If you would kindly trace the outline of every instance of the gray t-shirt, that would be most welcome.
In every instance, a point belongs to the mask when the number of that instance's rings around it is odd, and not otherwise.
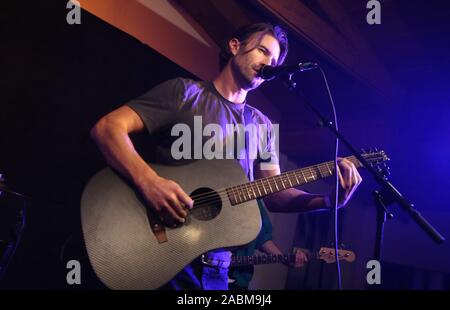
[[[226,158],[233,158],[238,160],[249,178],[253,181],[253,170],[255,166],[263,164],[268,165],[278,165],[278,157],[274,127],[270,120],[257,109],[247,104],[235,104],[225,99],[215,88],[213,83],[208,81],[197,81],[181,78],[176,78],[162,83],[152,89],[142,96],[127,103],[141,118],[150,134],[157,136],[158,161],[162,161],[168,164],[178,164],[183,161],[178,158],[174,158],[172,145],[180,136],[183,132],[177,131],[171,136],[171,132],[177,124],[185,124],[192,130],[192,139],[201,134],[203,142],[200,150],[196,150],[192,147],[190,155],[182,158],[187,159],[199,159],[199,153],[202,159],[221,153],[219,159]],[[217,150],[218,142],[212,149],[213,153],[207,154],[202,152],[204,143],[213,136],[222,141],[219,145],[221,149]],[[244,127],[238,125],[248,126],[244,113],[245,106],[248,110],[247,120],[254,125],[253,130],[248,133],[248,147],[246,152],[245,143]],[[220,136],[211,126],[206,136],[203,131],[208,124],[217,124],[221,130]],[[201,130],[198,129],[201,122]],[[191,145],[195,146],[193,140]]]

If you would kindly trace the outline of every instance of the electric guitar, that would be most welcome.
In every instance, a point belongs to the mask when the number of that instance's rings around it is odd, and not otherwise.
[[[81,200],[81,215],[83,235],[89,258],[95,272],[102,282],[111,289],[155,289],[165,284],[196,258],[213,249],[241,246],[249,243],[256,238],[261,226],[261,219],[256,199],[290,188],[331,176],[334,172],[334,161],[327,162],[291,171],[250,182],[238,162],[234,160],[198,160],[186,165],[178,166],[150,165],[159,175],[177,182],[194,201],[194,205],[187,218],[185,223],[177,227],[166,227],[152,211],[146,207],[137,190],[110,168],[103,169],[91,179],[84,190]],[[382,163],[388,159],[383,150],[362,154],[372,164]],[[362,164],[353,156],[346,157],[358,167]]]
[[[264,264],[268,264],[285,263],[283,264],[295,263],[295,259],[296,255],[294,252],[289,254],[271,255],[262,255],[240,256],[232,256],[231,260],[230,267],[238,267],[256,265]],[[330,264],[336,261],[334,253],[334,248],[321,247],[319,250],[312,253],[309,251],[302,249],[297,249],[304,251],[307,255],[309,260],[315,259],[316,260],[322,260],[326,263]],[[338,259],[343,260],[348,262],[352,262],[356,259],[356,255],[353,251],[338,249]]]

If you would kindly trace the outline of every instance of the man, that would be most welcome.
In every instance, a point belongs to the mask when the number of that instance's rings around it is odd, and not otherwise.
[[[239,162],[250,180],[280,174],[277,155],[273,145],[272,123],[263,113],[245,103],[248,91],[257,88],[263,81],[258,75],[259,69],[265,65],[277,66],[282,64],[286,56],[288,48],[287,36],[281,28],[264,23],[260,23],[239,28],[220,53],[221,72],[213,82],[199,82],[179,78],[162,83],[141,97],[130,102],[100,119],[91,132],[92,136],[109,165],[133,183],[140,192],[150,208],[168,225],[172,226],[183,223],[193,205],[193,201],[178,184],[157,174],[136,151],[128,134],[146,131],[158,138],[161,161],[175,162],[173,154],[166,153],[174,139],[171,135],[171,128],[178,123],[191,124],[194,116],[201,116],[204,124],[219,124],[229,134],[226,129],[227,124],[237,125],[246,123],[245,119],[250,118],[252,123],[263,125],[269,130],[268,139],[265,150],[261,150],[261,144],[255,141],[248,141],[257,145],[258,151],[267,151],[270,155],[270,164],[258,158],[240,157]],[[170,288],[227,289],[227,264],[230,258],[230,252],[218,250],[207,254],[208,261],[221,262],[215,266],[195,261],[178,275],[169,284]],[[318,210],[330,208],[331,204],[328,196],[310,194],[296,189],[289,189],[267,197],[264,200],[269,210],[277,212],[294,212]],[[343,158],[339,163],[341,186],[339,200],[339,205],[345,205],[362,180],[354,165]],[[235,155],[243,152],[242,148],[235,150]]]
[[[276,244],[272,240],[272,224],[262,201],[258,201],[258,206],[261,214],[262,224],[260,232],[255,240],[248,245],[240,248],[232,253],[237,257],[251,256],[254,255],[256,249],[268,255],[283,255],[283,254]],[[229,271],[229,290],[248,290],[251,281],[254,273],[254,266],[250,265],[231,267]],[[301,267],[309,261],[306,254],[299,250],[295,252],[295,262],[282,262],[289,266],[297,268]]]

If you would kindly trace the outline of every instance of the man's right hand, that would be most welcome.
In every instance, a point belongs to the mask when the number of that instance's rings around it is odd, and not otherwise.
[[[193,201],[176,182],[155,175],[139,182],[138,187],[144,198],[149,205],[165,224],[171,227],[173,227],[180,223],[184,223],[188,214],[187,211],[193,208]]]
[[[158,176],[136,151],[128,134],[145,131],[145,126],[142,120],[138,114],[128,106],[124,105],[101,118],[91,130],[91,135],[110,166],[136,185],[151,209],[156,213],[165,224],[172,227],[180,222],[183,223],[187,215],[187,210],[192,208],[193,204],[192,200],[181,188],[177,183]]]

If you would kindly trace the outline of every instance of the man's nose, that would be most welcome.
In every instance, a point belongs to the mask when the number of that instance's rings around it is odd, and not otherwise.
[[[269,60],[265,61],[267,60],[263,61],[261,61],[259,65],[260,69],[261,68],[265,66],[270,65],[270,61]]]
[[[272,61],[272,57],[270,56],[266,56],[261,62],[262,64],[260,65],[271,65]]]

